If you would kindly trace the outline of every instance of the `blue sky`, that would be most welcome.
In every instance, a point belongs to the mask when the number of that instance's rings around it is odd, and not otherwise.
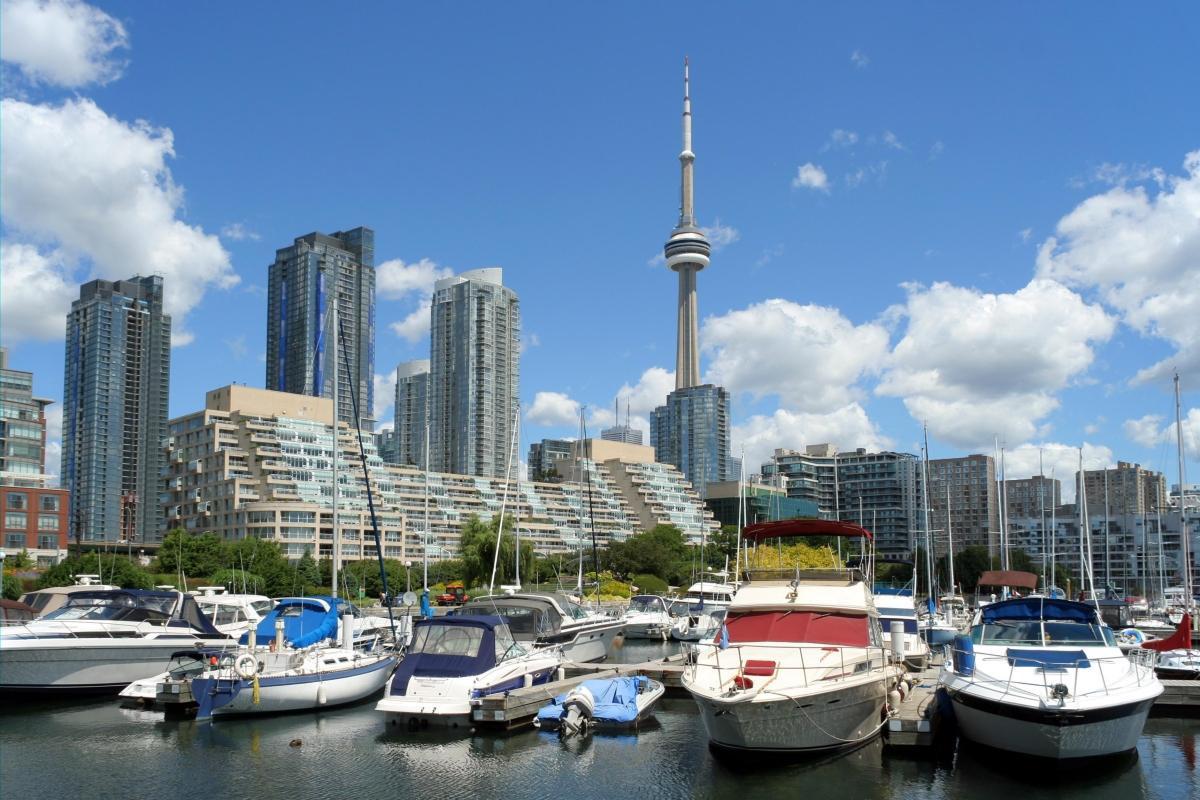
[[[823,442],[914,451],[927,420],[933,457],[980,451],[1000,436],[1010,449],[1010,475],[1030,474],[1041,448],[1060,476],[1072,470],[1081,444],[1089,466],[1131,459],[1175,477],[1170,373],[1181,371],[1193,481],[1200,435],[1200,110],[1195,101],[1197,8],[1184,2],[1143,9],[1078,3],[966,7],[949,4],[753,4],[354,4],[195,4],[5,0],[2,38],[0,332],[15,367],[34,370],[38,393],[61,399],[63,315],[81,280],[159,270],[167,280],[176,322],[171,388],[172,415],[200,409],[205,391],[235,381],[262,386],[267,265],[296,235],[366,225],[374,228],[380,269],[376,351],[380,390],[398,361],[429,356],[421,303],[437,275],[498,265],[523,302],[522,443],[578,431],[572,413],[584,403],[594,429],[609,423],[614,397],[627,398],[639,425],[673,385],[675,277],[655,257],[677,219],[682,58],[692,58],[698,216],[719,246],[699,281],[704,373],[734,391],[734,448],[756,463],[776,448]]]

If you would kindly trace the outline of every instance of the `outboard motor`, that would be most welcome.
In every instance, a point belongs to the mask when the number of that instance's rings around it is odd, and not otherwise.
[[[563,703],[563,714],[560,725],[560,736],[564,738],[577,734],[586,733],[594,712],[595,704],[595,699],[590,690],[581,684],[569,693]]]

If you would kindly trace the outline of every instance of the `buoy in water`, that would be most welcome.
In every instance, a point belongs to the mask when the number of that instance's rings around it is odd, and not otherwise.
[[[289,742],[289,746],[294,748],[302,746],[302,740],[298,738],[293,739]]]

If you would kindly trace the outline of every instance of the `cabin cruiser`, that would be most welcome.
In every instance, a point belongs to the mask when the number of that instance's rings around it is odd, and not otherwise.
[[[1109,755],[1134,749],[1152,704],[1164,689],[1153,671],[1152,659],[1124,654],[1116,644],[1114,634],[1091,604],[1041,597],[1027,597],[991,603],[977,613],[970,634],[957,636],[938,680],[953,704],[961,735],[975,743],[1020,754],[1053,759],[1067,759]]]
[[[694,661],[683,669],[682,684],[697,702],[710,743],[720,749],[774,753],[817,752],[860,744],[877,735],[885,720],[887,695],[902,677],[902,667],[890,663],[870,589],[858,569],[788,570],[751,568],[728,610],[716,642],[697,644]],[[847,522],[808,519],[761,523],[744,529],[742,539],[751,542],[803,536],[856,536],[871,541],[867,530]]]
[[[714,634],[719,623],[713,618],[713,612],[726,609],[732,600],[736,588],[730,584],[701,581],[690,586],[684,598],[671,603],[667,610],[673,619],[671,638],[680,641],[699,641]]]
[[[252,635],[247,634],[237,651],[223,653],[211,666],[190,679],[190,689],[197,706],[197,720],[229,716],[311,710],[360,701],[381,689],[394,669],[399,656],[381,649],[369,652],[354,648],[355,632],[348,602],[324,595],[320,597],[284,598],[259,624]]]
[[[201,594],[196,596],[197,605],[210,619],[216,628],[227,635],[238,638],[249,631],[256,628],[258,624],[274,607],[276,602],[265,596],[253,594],[232,594],[224,592],[223,587],[200,587]]]
[[[66,605],[32,622],[0,628],[0,691],[79,691],[115,693],[131,682],[160,672],[171,653],[189,647],[227,641],[211,624],[191,596],[175,591],[121,589],[72,592]]]
[[[559,646],[566,660],[578,662],[593,662],[606,660],[614,638],[626,627],[623,620],[591,612],[561,593],[514,593],[473,598],[453,613],[471,615],[496,615],[504,618],[512,635],[518,642],[527,642],[535,646]]]
[[[666,640],[671,630],[673,623],[666,601],[662,597],[655,595],[634,595],[624,615],[625,635],[626,639],[657,639]]]
[[[19,601],[33,608],[39,616],[43,616],[65,605],[73,593],[84,591],[117,590],[119,586],[103,584],[99,575],[80,574],[75,576],[75,584],[70,586],[44,588],[22,594]]]
[[[386,713],[389,724],[415,730],[432,726],[463,727],[469,725],[480,697],[523,687],[546,684],[558,678],[562,660],[561,652],[555,647],[533,648],[516,640],[502,617],[494,615],[455,615],[417,620],[415,624],[412,644],[387,685],[383,698],[375,708]]]
[[[903,654],[903,660],[906,666],[913,670],[919,671],[925,669],[930,657],[930,646],[920,634],[911,588],[899,589],[876,587],[873,599],[878,611],[883,643],[888,649]],[[892,623],[899,623],[903,629],[901,635],[902,643],[898,651],[893,649],[892,636]]]

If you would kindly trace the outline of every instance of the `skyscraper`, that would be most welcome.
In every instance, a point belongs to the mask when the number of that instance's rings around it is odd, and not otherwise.
[[[127,531],[137,543],[161,539],[163,516],[159,498],[160,472],[165,465],[163,443],[166,433],[169,393],[171,318],[163,312],[163,278],[138,276],[125,281],[94,280],[83,285],[67,317],[64,393],[62,486],[71,492],[72,510],[69,521],[71,534],[87,541],[117,541]]]
[[[316,232],[295,239],[291,246],[279,249],[269,271],[267,333],[266,387],[272,390],[332,398],[334,357],[330,327],[329,302],[336,302],[340,321],[339,395],[339,419],[367,430],[373,429],[374,321],[375,288],[374,233],[371,228],[360,227],[327,235]],[[359,419],[354,419],[350,387],[357,391]]]
[[[425,467],[425,440],[429,406],[430,360],[415,360],[398,364],[394,404],[394,428],[396,439],[396,463]]]
[[[430,446],[429,462],[431,470],[489,477],[503,477],[508,467],[518,400],[520,317],[517,294],[502,284],[502,269],[488,267],[438,281],[433,295],[429,390]],[[519,457],[512,455],[512,468],[515,475]]]
[[[710,246],[702,230],[697,226],[693,198],[695,157],[691,146],[692,132],[688,61],[684,68],[683,146],[679,156],[681,164],[681,199],[679,220],[664,248],[667,266],[678,274],[676,390],[667,396],[665,404],[652,411],[650,440],[658,460],[675,465],[688,479],[702,498],[705,494],[706,483],[723,481],[729,478],[729,443],[728,394],[724,388],[710,384],[700,385],[696,274],[709,264]]]

